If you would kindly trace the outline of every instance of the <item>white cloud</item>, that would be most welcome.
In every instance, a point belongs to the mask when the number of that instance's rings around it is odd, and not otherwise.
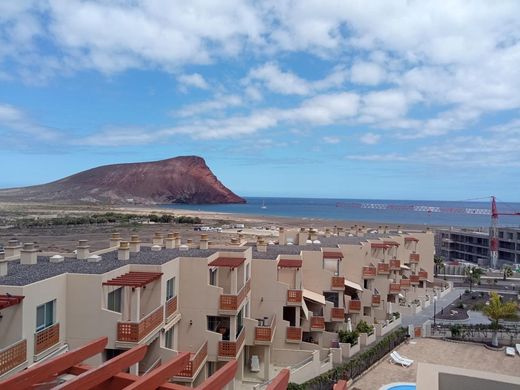
[[[58,136],[58,132],[54,130],[34,123],[25,112],[14,106],[0,103],[0,134],[3,134],[4,142],[11,141],[16,142],[23,141],[27,144],[31,144],[36,140],[48,141],[56,139]],[[10,141],[9,137],[16,138]]]
[[[324,142],[328,144],[338,144],[341,142],[341,138],[340,137],[330,136],[325,136],[322,138],[323,142]]]
[[[216,97],[210,100],[205,101],[184,106],[180,109],[172,113],[176,116],[183,117],[189,117],[207,113],[210,112],[221,111],[229,108],[242,106],[243,102],[242,97],[235,95],[216,95]]]
[[[374,86],[379,84],[384,81],[385,77],[385,70],[379,65],[375,63],[367,62],[357,62],[352,66],[351,71],[351,81],[356,84],[364,84]]]
[[[399,162],[408,161],[409,158],[400,154],[396,153],[389,153],[387,154],[375,154],[365,155],[367,154],[361,155],[347,155],[346,158],[350,160],[366,161],[371,162],[389,161],[390,162]]]
[[[209,87],[208,83],[206,81],[203,76],[198,73],[194,73],[192,74],[184,74],[177,77],[178,82],[184,87],[193,87],[201,89],[208,89]]]
[[[392,89],[367,93],[362,99],[362,108],[361,110],[362,116],[361,120],[365,122],[373,122],[403,117],[406,113],[408,108],[408,97],[400,90]]]
[[[360,141],[365,144],[372,145],[377,144],[381,138],[381,136],[377,134],[371,133],[365,133],[367,134],[363,134],[360,138]]]

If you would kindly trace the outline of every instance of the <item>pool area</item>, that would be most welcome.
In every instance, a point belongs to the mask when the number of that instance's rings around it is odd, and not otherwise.
[[[381,387],[380,390],[416,390],[416,384],[414,383],[392,383]]]

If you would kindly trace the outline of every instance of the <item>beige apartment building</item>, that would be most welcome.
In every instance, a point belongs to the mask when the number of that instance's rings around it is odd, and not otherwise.
[[[198,243],[183,242],[177,232],[157,233],[152,243],[141,243],[137,235],[124,242],[117,232],[112,235],[108,249],[90,253],[88,242],[80,240],[75,254],[41,253],[31,244],[9,240],[0,259],[0,379],[99,337],[108,336],[108,343],[103,356],[87,363],[97,365],[139,344],[149,345],[145,359],[130,368],[130,372],[137,375],[146,373],[181,352],[191,352],[190,364],[170,381],[195,387],[230,360],[237,360],[236,388],[243,383],[253,384],[272,378],[284,367],[292,367],[291,381],[304,381],[330,368],[349,355],[338,342],[337,330],[353,327],[362,319],[376,326],[376,333],[364,336],[360,344],[368,343],[388,330],[394,312],[413,313],[428,304],[434,293],[433,276],[433,234],[429,232],[371,231],[356,228],[344,229],[334,227],[321,232],[311,229],[287,230],[280,228],[277,242],[267,243],[261,238],[238,236],[225,245],[213,246],[204,233]]]

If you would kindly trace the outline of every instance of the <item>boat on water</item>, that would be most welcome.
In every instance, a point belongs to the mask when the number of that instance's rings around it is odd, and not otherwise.
[[[265,209],[268,207],[266,206],[265,205],[265,201],[263,201],[262,204],[261,209]]]

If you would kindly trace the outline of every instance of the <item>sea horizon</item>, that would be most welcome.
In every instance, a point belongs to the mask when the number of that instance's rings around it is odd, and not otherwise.
[[[244,198],[247,203],[243,204],[199,204],[195,205],[179,204],[164,205],[162,207],[187,210],[272,217],[278,217],[346,221],[363,221],[377,223],[387,223],[409,225],[444,226],[486,228],[490,226],[491,218],[490,214],[470,214],[462,213],[460,209],[481,210],[490,210],[492,202],[475,200],[459,201],[420,200],[370,199],[336,198],[264,197],[249,196]],[[520,226],[520,217],[508,216],[501,216],[498,221],[500,226]],[[520,202],[498,203],[499,212],[511,212],[520,210]],[[364,208],[367,204],[376,205],[392,205],[389,209],[373,208]],[[439,212],[436,206],[443,210],[452,209],[452,212]],[[428,210],[432,211],[412,211],[414,210]],[[364,207],[359,206],[364,203]]]

